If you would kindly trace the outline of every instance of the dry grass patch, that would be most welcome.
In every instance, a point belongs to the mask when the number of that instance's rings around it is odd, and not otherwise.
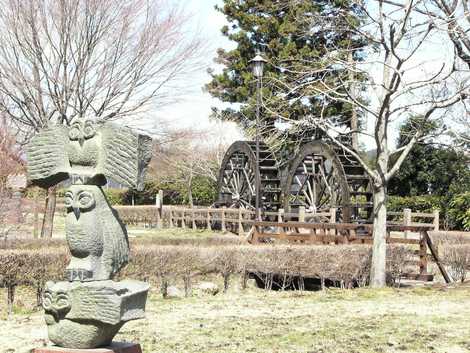
[[[284,353],[311,352],[325,353],[426,352],[449,353],[470,352],[470,345],[467,339],[470,335],[470,289],[465,287],[453,289],[429,288],[372,290],[368,289],[342,290],[336,289],[323,292],[268,292],[252,288],[242,292],[234,285],[227,293],[215,296],[193,297],[181,299],[162,299],[158,293],[152,292],[148,303],[147,319],[126,324],[117,339],[140,342],[145,353],[160,352],[214,353],[223,352],[280,352]],[[0,346],[4,352],[26,352],[33,347],[42,344],[46,337],[41,313],[24,313],[16,310],[11,321],[2,321],[3,331],[9,335],[0,335]]]

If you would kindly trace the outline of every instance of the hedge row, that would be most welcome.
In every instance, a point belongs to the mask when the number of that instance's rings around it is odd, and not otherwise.
[[[132,244],[131,249],[131,262],[122,270],[118,279],[129,278],[147,281],[160,288],[164,297],[169,283],[181,278],[185,285],[185,291],[188,296],[191,292],[191,283],[194,277],[202,275],[219,274],[223,277],[225,291],[228,289],[232,275],[239,274],[243,280],[242,285],[246,285],[246,274],[249,272],[264,280],[266,289],[270,289],[274,286],[283,289],[290,287],[295,278],[299,284],[306,278],[320,278],[323,286],[326,279],[340,283],[342,287],[362,286],[367,284],[371,254],[370,246],[363,245],[325,246],[289,245],[268,246],[234,245],[202,246],[186,245],[157,245],[150,242],[146,244]],[[8,301],[10,312],[13,304],[15,287],[19,285],[26,285],[35,287],[39,306],[42,289],[47,280],[60,280],[69,258],[67,247],[58,243],[56,247],[44,249],[5,249],[0,251],[0,284],[8,289]],[[389,247],[388,271],[391,278],[397,281],[406,268],[406,259],[412,254],[406,247]]]
[[[213,246],[232,245],[238,245],[247,244],[240,236],[224,234],[226,235],[216,235],[209,237],[200,237],[196,236],[188,237],[183,237],[176,235],[169,237],[132,238],[129,240],[132,247],[141,244],[146,246],[159,245],[190,246],[205,246],[209,247]],[[48,238],[42,239],[36,239],[30,238],[26,239],[18,238],[7,238],[9,239],[0,241],[0,250],[32,250],[44,248],[52,249],[53,248],[66,248],[66,243],[65,239],[52,239]]]

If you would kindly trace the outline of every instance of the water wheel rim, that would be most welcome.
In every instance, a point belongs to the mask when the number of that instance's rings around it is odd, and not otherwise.
[[[313,215],[317,213],[328,212],[332,208],[336,208],[340,210],[339,218],[343,222],[349,222],[351,218],[349,205],[350,195],[349,187],[343,167],[338,157],[332,148],[320,141],[313,141],[302,146],[299,152],[290,164],[283,192],[284,196],[284,206],[287,212],[292,212],[294,208],[304,206],[307,214]]]

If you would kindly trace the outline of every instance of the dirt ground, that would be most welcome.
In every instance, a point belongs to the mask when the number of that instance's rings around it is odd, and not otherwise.
[[[158,293],[150,293],[146,319],[125,324],[115,340],[140,342],[145,353],[200,352],[286,352],[337,353],[402,352],[426,352],[451,353],[470,352],[470,286],[452,287],[426,287],[376,290],[368,289],[343,290],[331,289],[324,292],[268,292],[254,287],[242,292],[235,282],[228,293],[211,296],[194,293],[192,297],[180,299],[162,299]],[[25,289],[20,289],[14,315],[8,319],[5,313],[3,300],[0,324],[0,352],[30,352],[32,348],[47,344],[47,333],[41,312],[33,309],[29,303],[33,301],[32,294]]]

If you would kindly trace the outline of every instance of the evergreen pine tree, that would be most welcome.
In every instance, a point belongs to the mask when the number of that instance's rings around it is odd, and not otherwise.
[[[255,119],[256,89],[256,80],[250,67],[250,61],[259,50],[269,62],[265,67],[263,90],[263,104],[261,130],[262,139],[269,142],[275,139],[296,143],[322,136],[319,131],[305,129],[300,120],[312,117],[324,117],[332,120],[335,125],[349,124],[352,114],[351,107],[343,103],[325,101],[325,97],[318,94],[321,89],[320,79],[330,81],[351,79],[345,71],[329,65],[327,58],[331,55],[343,56],[344,60],[354,61],[361,60],[364,41],[349,31],[349,24],[359,22],[362,18],[350,0],[224,0],[224,5],[215,8],[227,16],[229,24],[222,28],[223,35],[237,43],[236,49],[230,50],[219,49],[216,62],[224,65],[223,71],[216,74],[212,72],[212,81],[205,87],[211,95],[226,103],[231,103],[226,109],[220,110],[214,109],[214,114],[217,118],[236,122],[250,135],[253,131]],[[279,122],[290,122],[286,126],[295,126],[284,130]],[[358,76],[353,80],[361,80]]]

